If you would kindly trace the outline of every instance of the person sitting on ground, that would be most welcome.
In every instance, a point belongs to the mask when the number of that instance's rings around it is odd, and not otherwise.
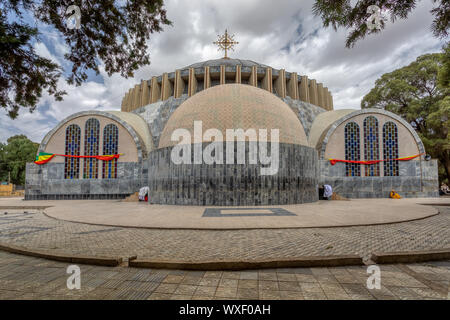
[[[324,195],[323,193],[324,200],[330,200],[332,196],[333,192],[332,193],[332,188],[331,186],[326,184],[325,186],[324,184]]]
[[[396,192],[394,191],[396,190],[392,190],[390,193],[390,198],[395,199],[401,199],[402,197]]]
[[[446,195],[450,194],[450,191],[448,186],[444,183],[442,183],[440,189],[440,194],[442,195]]]

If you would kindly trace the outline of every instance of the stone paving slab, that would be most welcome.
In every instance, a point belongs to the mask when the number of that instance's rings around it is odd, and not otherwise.
[[[419,220],[383,225],[325,228],[258,229],[242,230],[180,230],[109,227],[70,222],[50,218],[40,211],[8,210],[7,216],[0,211],[0,242],[24,247],[36,250],[50,250],[55,254],[63,254],[93,256],[120,257],[127,259],[132,256],[136,256],[140,259],[148,259],[163,261],[190,262],[238,260],[244,261],[257,260],[284,260],[298,257],[344,255],[359,255],[367,262],[373,252],[385,252],[408,251],[442,249],[450,247],[450,207],[440,206],[440,214]]]
[[[320,201],[313,203],[281,206],[247,207],[207,207],[192,206],[150,205],[146,203],[106,200],[28,201],[16,200],[0,200],[0,209],[4,206],[19,205],[46,205],[51,206],[43,211],[49,216],[57,219],[75,222],[112,226],[144,228],[191,229],[256,229],[328,227],[366,225],[394,223],[425,218],[437,214],[437,209],[432,206],[416,204],[420,203],[429,203],[430,199],[353,199],[349,201]],[[213,215],[205,214],[205,210],[219,210],[223,211]],[[433,199],[433,203],[444,203],[449,202],[438,198]]]
[[[0,251],[0,300],[22,299],[32,299],[47,300],[52,299],[85,300],[89,299],[116,300],[156,300],[163,299],[222,300],[231,299],[274,300],[386,300],[428,299],[439,300],[448,299],[448,290],[442,293],[442,285],[438,291],[429,281],[439,281],[445,283],[447,289],[450,278],[450,261],[419,263],[421,264],[380,265],[381,273],[381,289],[368,289],[366,285],[368,275],[366,266],[315,268],[282,268],[242,271],[195,271],[127,268],[123,267],[104,267],[81,265],[81,290],[68,290],[66,283],[69,276],[66,271],[69,264],[13,254]]]

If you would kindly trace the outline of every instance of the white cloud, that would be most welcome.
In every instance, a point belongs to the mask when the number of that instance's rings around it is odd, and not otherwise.
[[[335,108],[359,108],[361,99],[373,87],[375,80],[383,74],[410,63],[421,54],[438,51],[444,42],[433,37],[429,29],[432,19],[430,12],[432,5],[429,1],[419,2],[417,7],[407,20],[401,20],[389,25],[381,34],[368,36],[352,49],[345,48],[346,30],[323,29],[320,18],[314,17],[311,11],[313,0],[282,0],[275,2],[268,0],[206,0],[167,0],[166,7],[169,19],[173,22],[173,26],[166,26],[164,32],[152,35],[150,46],[151,65],[140,68],[131,79],[125,79],[117,74],[110,77],[100,68],[101,83],[91,80],[79,87],[69,86],[64,80],[60,80],[60,88],[69,92],[61,103],[46,95],[42,98],[35,113],[21,112],[17,120],[9,120],[4,112],[0,112],[0,141],[4,141],[13,134],[24,133],[37,142],[58,122],[73,113],[84,110],[118,110],[123,96],[129,89],[142,80],[204,60],[220,58],[222,54],[212,43],[225,28],[236,35],[237,44],[236,51],[229,54],[233,57],[253,60],[277,68],[281,68],[314,78],[323,83],[333,94]],[[67,51],[66,44],[51,30],[44,34],[52,45],[48,47],[41,43],[34,45],[38,53],[65,66],[63,56]]]
[[[59,65],[60,67],[61,65],[60,60],[56,58],[56,56],[51,53],[50,52],[45,44],[41,42],[38,42],[34,44],[34,49],[37,55],[46,58]]]

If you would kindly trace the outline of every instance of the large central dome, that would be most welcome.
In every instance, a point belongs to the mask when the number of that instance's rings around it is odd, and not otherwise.
[[[279,129],[279,142],[291,144],[308,145],[306,134],[298,118],[288,105],[274,95],[264,90],[247,85],[235,84],[227,84],[220,86],[216,86],[203,91],[190,98],[181,104],[170,117],[161,135],[159,146],[161,148],[172,146],[178,143],[178,141],[171,141],[172,132],[177,129],[182,128],[189,130],[193,138],[194,121],[202,121],[203,131],[213,128],[221,131],[225,138],[226,129],[255,129],[257,133],[259,129],[267,129],[268,141],[270,141],[270,129]]]

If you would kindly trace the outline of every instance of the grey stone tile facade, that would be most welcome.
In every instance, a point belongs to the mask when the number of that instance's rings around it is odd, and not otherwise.
[[[179,98],[170,97],[169,99],[163,101],[159,101],[140,108],[133,111],[132,112],[140,116],[148,123],[151,134],[153,138],[153,142],[155,146],[159,146],[159,139],[162,132],[167,121],[172,114],[183,102],[189,98],[187,94],[184,94]]]
[[[345,174],[345,163],[338,163],[332,166],[328,160],[319,160],[319,169],[320,173],[319,182],[320,185],[327,184],[331,185],[334,191],[340,195],[349,198],[387,198],[391,190],[395,190],[403,197],[438,197],[438,165],[437,160],[425,161],[399,161],[399,176],[379,177],[347,177]]]
[[[288,104],[298,117],[304,129],[307,136],[309,136],[310,131],[312,124],[314,120],[319,114],[328,111],[322,108],[300,100],[296,100],[289,97],[281,99],[287,104]]]
[[[149,154],[149,202],[156,204],[201,205],[235,206],[240,205],[274,205],[313,202],[318,200],[317,159],[317,151],[312,148],[306,146],[287,144],[279,144],[279,171],[273,175],[260,175],[261,164],[236,164],[236,158],[233,164],[174,164],[171,160],[172,147],[155,150]],[[249,144],[248,141],[245,145],[246,160],[248,158]],[[226,147],[224,143],[224,154],[226,154]]]
[[[115,179],[64,179],[64,163],[49,163],[42,165],[37,165],[33,163],[27,163],[26,170],[25,200],[93,199],[119,199],[124,198],[137,191],[148,182],[148,165],[146,160],[144,164],[132,162],[118,162],[118,177]]]

